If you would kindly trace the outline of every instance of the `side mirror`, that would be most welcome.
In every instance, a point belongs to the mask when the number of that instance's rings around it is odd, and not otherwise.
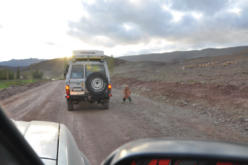
[[[118,149],[113,152],[106,160],[102,162],[102,165],[166,165],[248,165],[248,145],[243,145],[217,142],[197,141],[168,140],[164,139],[146,139],[144,140],[140,140],[129,143],[122,146]]]

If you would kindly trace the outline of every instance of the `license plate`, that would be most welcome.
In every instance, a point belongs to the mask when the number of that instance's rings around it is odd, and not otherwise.
[[[70,94],[73,95],[82,95],[86,93],[83,91],[71,91]]]

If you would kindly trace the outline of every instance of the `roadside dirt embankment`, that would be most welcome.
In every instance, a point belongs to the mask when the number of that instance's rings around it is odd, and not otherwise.
[[[215,124],[222,125],[227,124],[234,128],[239,128],[248,134],[248,110],[247,112],[248,104],[248,86],[242,86],[211,84],[193,83],[189,84],[176,82],[148,81],[143,81],[132,78],[117,78],[113,78],[112,82],[114,87],[117,88],[122,89],[124,84],[129,86],[133,92],[158,102],[167,103],[172,105],[176,105],[182,107],[192,108],[196,112],[200,113],[204,113],[211,117],[215,118]]]
[[[32,83],[19,86],[13,86],[0,90],[0,100],[2,100],[14,95],[22,92],[26,91],[35,87],[37,87],[44,84],[48,82],[49,81],[40,81]]]
[[[248,72],[248,64],[248,55],[237,56],[239,55],[233,55],[231,56],[212,57],[200,58],[174,63],[152,62],[127,62],[116,65],[112,78],[113,87],[122,89],[123,85],[128,84],[133,92],[158,102],[179,106],[185,108],[193,109],[195,113],[206,114],[215,120],[215,125],[228,125],[234,129],[238,129],[248,135]]]

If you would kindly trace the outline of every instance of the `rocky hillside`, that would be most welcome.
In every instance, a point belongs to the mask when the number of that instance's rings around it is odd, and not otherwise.
[[[43,61],[39,63],[30,65],[30,66],[25,69],[24,68],[25,72],[31,72],[37,70],[41,71],[43,74],[43,78],[50,79],[54,78],[57,79],[63,78],[64,70],[64,68],[67,62],[67,60],[63,58],[57,58],[59,59],[55,59]]]
[[[123,89],[123,86],[127,84],[129,85],[133,93],[146,96],[157,101],[195,109],[196,112],[216,117],[216,124],[225,124],[234,123],[245,132],[248,130],[248,79],[248,54],[234,54],[228,55],[196,58],[183,61],[170,63],[160,62],[125,62],[120,64],[115,67],[115,71],[112,77],[113,86],[116,88]]]
[[[188,59],[192,59],[202,57],[211,57],[216,56],[231,55],[235,54],[237,55],[248,54],[248,46],[241,46],[239,47],[234,47],[218,49],[211,48],[207,49],[200,50],[186,51],[179,51],[167,53],[157,53],[140,55],[132,56],[127,56],[119,57],[122,59],[129,61],[146,61],[165,62],[181,62]]]

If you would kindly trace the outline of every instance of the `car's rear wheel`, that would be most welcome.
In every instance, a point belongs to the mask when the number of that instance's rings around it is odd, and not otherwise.
[[[67,107],[68,111],[72,111],[73,109],[73,105],[72,101],[68,100],[67,101]]]

